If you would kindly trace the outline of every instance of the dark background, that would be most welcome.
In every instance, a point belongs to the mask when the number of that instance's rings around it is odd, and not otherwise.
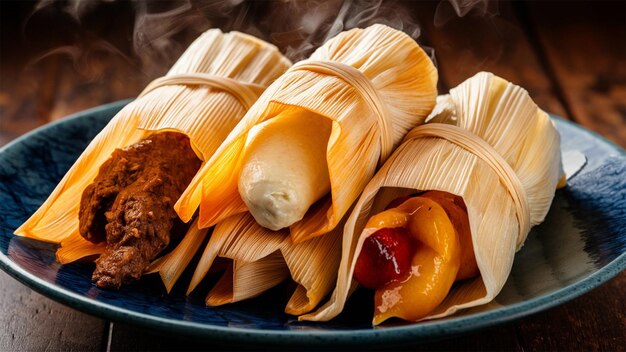
[[[0,146],[35,127],[87,108],[137,95],[147,83],[163,74],[192,40],[202,31],[212,27],[249,32],[273,42],[294,61],[304,58],[318,45],[338,30],[382,22],[404,30],[433,51],[440,75],[440,91],[445,92],[480,70],[488,70],[526,88],[542,108],[593,130],[622,147],[626,147],[626,1],[492,1],[470,0],[440,1],[244,1],[227,1],[86,1],[0,1]],[[181,337],[159,335],[121,323],[113,323],[72,310],[41,296],[0,272],[0,350],[163,350],[216,348],[210,341],[190,341]],[[441,342],[410,347],[416,350],[622,350],[626,344],[626,272],[586,295],[560,306],[511,323]]]

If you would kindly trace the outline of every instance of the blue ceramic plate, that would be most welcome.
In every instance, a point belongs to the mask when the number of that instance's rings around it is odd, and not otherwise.
[[[439,338],[473,330],[514,319],[546,309],[581,295],[613,277],[626,268],[626,155],[623,150],[590,132],[558,118],[554,119],[562,136],[563,152],[578,150],[586,156],[588,164],[569,183],[567,188],[559,190],[545,222],[532,230],[524,247],[516,256],[512,272],[502,292],[493,303],[446,319],[416,324],[406,324],[373,328],[370,324],[373,305],[369,294],[358,290],[340,317],[328,323],[299,322],[281,312],[293,288],[289,283],[277,287],[257,299],[217,308],[208,308],[203,304],[202,292],[196,296],[185,297],[182,285],[176,287],[171,295],[166,295],[158,277],[147,277],[116,292],[101,290],[90,283],[93,264],[79,263],[63,266],[55,262],[55,246],[14,236],[12,232],[38,208],[82,151],[113,115],[125,105],[126,101],[97,107],[36,130],[18,139],[0,150],[0,267],[25,284],[47,296],[71,307],[115,321],[123,321],[175,332],[246,343],[355,344],[398,343]]]

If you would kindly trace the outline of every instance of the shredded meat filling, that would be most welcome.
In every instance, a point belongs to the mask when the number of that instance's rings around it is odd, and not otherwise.
[[[182,235],[186,228],[175,212],[173,206],[198,170],[201,162],[192,150],[188,137],[180,133],[172,132],[165,132],[152,135],[145,139],[124,149],[116,149],[107,161],[100,167],[98,177],[83,191],[79,215],[79,228],[81,236],[94,243],[107,241],[107,248],[97,261],[92,280],[98,287],[116,289],[123,285],[139,279],[151,261],[169,245],[171,239]]]

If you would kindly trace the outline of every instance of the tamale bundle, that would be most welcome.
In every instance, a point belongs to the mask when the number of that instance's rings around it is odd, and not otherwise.
[[[152,82],[137,99],[125,106],[93,140],[60,182],[46,201],[15,233],[24,236],[61,245],[56,258],[63,264],[88,256],[110,254],[111,260],[117,260],[116,265],[127,264],[138,265],[133,275],[124,275],[123,282],[142,274],[149,261],[169,244],[169,233],[177,227],[173,205],[203,162],[209,159],[265,88],[292,64],[275,47],[254,37],[236,32],[226,33],[213,29],[202,34],[183,54],[166,75]],[[198,238],[204,238],[207,230],[199,230],[195,224],[190,227],[189,236],[183,243],[193,245]],[[119,280],[115,283],[97,282],[100,287],[119,287]],[[103,277],[110,274],[104,268]],[[138,264],[136,257],[143,257]],[[145,242],[143,237],[153,239]],[[113,236],[117,242],[112,244]]]
[[[209,305],[221,304],[255,296],[263,291],[252,282],[279,283],[289,274],[299,285],[286,310],[293,314],[301,314],[314,308],[332,288],[339,262],[342,226],[338,226],[378,167],[384,162],[410,129],[424,122],[436,102],[437,72],[431,60],[413,39],[400,31],[381,25],[376,25],[363,29],[348,30],[329,40],[307,60],[297,63],[267,89],[209,161],[205,163],[175,206],[181,219],[190,219],[199,206],[199,227],[217,225],[194,274],[190,291],[203,279],[217,256],[233,259],[233,266],[207,298]],[[260,260],[266,260],[277,269],[245,274],[243,269]],[[243,279],[245,275],[258,275],[253,279]]]
[[[359,284],[376,290],[374,325],[393,317],[414,321],[448,316],[459,310],[488,303],[500,292],[510,272],[516,250],[521,248],[531,227],[542,222],[549,209],[561,174],[559,135],[547,114],[538,108],[525,90],[489,73],[479,73],[439,98],[429,122],[412,130],[363,191],[344,228],[342,254],[336,287],[329,302],[301,319],[321,321],[332,319],[341,312],[351,291]],[[374,251],[384,249],[387,260]]]

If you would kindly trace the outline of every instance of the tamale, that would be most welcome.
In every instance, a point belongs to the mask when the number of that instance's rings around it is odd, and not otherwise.
[[[489,73],[482,72],[450,90],[449,95],[440,97],[429,122],[412,130],[401,145],[372,179],[359,199],[344,228],[342,256],[336,287],[329,302],[301,319],[321,321],[332,319],[341,312],[352,288],[356,285],[353,276],[355,265],[367,237],[374,231],[366,225],[371,216],[380,212],[395,195],[434,190],[446,192],[461,197],[466,205],[473,248],[480,275],[473,279],[457,282],[439,305],[424,318],[431,319],[451,315],[458,310],[488,303],[500,292],[510,272],[516,250],[521,248],[531,227],[542,222],[550,207],[561,172],[559,135],[547,114],[538,108],[524,89]]]
[[[114,151],[133,144],[157,132],[166,131],[177,131],[188,136],[193,150],[202,161],[208,160],[264,89],[287,69],[291,64],[274,46],[248,35],[237,32],[223,33],[215,28],[204,33],[192,43],[166,75],[152,82],[138,98],[123,108],[93,140],[60,182],[46,201],[15,233],[19,235],[50,242],[61,244],[57,259],[64,264],[84,257],[102,253],[103,245],[89,242],[79,235],[79,206],[82,192],[95,178],[101,165]],[[196,228],[191,228],[192,237],[197,243],[197,238],[203,237]]]
[[[365,29],[354,29],[340,34],[323,45],[308,60],[298,63],[268,88],[211,159],[204,165],[176,205],[180,217],[187,220],[200,206],[200,227],[218,224],[213,236],[224,229],[222,222],[232,223],[232,218],[246,219],[247,223],[229,227],[225,235],[235,238],[247,238],[248,246],[240,246],[237,251],[226,250],[224,243],[211,239],[192,279],[190,290],[194,289],[209,269],[213,260],[227,251],[234,261],[250,262],[249,253],[256,253],[260,244],[273,243],[272,252],[280,250],[293,278],[299,285],[287,308],[288,313],[300,314],[313,309],[331,289],[340,255],[341,228],[337,226],[380,163],[384,161],[410,128],[422,123],[434,105],[436,96],[437,72],[431,60],[413,39],[401,32],[382,25],[375,25]],[[262,227],[254,221],[240,195],[238,180],[246,150],[250,146],[249,135],[259,136],[277,118],[290,118],[295,114],[303,114],[312,119],[311,113],[333,122],[326,148],[326,158],[331,187],[330,194],[323,197],[310,208],[303,219],[286,229],[275,232]],[[289,235],[281,245],[275,242],[276,234]],[[298,128],[285,122],[285,130],[293,131]],[[299,129],[308,130],[312,124],[303,124]],[[284,153],[291,147],[286,143]],[[304,109],[304,113],[293,110]]]
[[[436,70],[430,59],[414,40],[404,33],[382,25],[376,25],[363,29],[354,29],[340,34],[323,45],[309,59],[295,65],[268,88],[228,137],[215,154],[200,170],[175,207],[180,217],[187,221],[200,208],[200,227],[210,227],[229,216],[248,211],[237,189],[248,135],[288,110],[296,108],[332,121],[332,125],[326,153],[331,188],[330,195],[308,211],[303,219],[290,226],[290,234],[294,242],[300,242],[326,233],[333,229],[347,211],[381,162],[387,158],[409,129],[423,122],[435,103],[437,76]]]

